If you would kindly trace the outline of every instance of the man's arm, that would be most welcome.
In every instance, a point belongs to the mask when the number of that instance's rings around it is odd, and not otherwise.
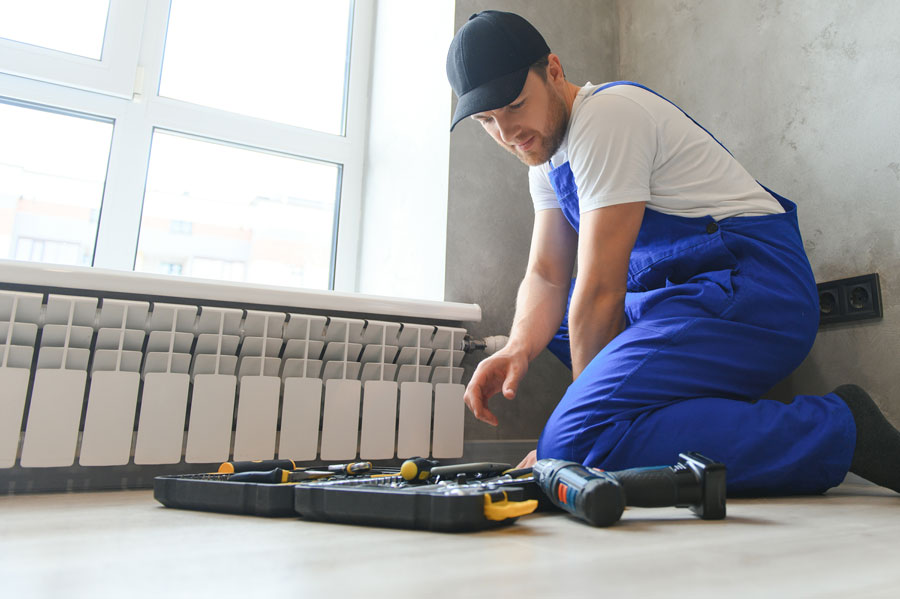
[[[523,352],[530,362],[545,348],[558,330],[565,312],[574,267],[578,241],[577,235],[559,209],[536,211],[528,265],[517,295],[516,310],[507,346],[514,350]]]
[[[479,364],[465,393],[465,401],[478,419],[496,425],[497,419],[487,406],[488,399],[500,391],[508,399],[515,397],[518,385],[527,370],[528,364],[544,349],[558,329],[564,315],[578,244],[578,237],[559,209],[536,211],[528,266],[518,292],[515,315],[507,344],[503,349]]]
[[[573,372],[573,379],[577,378],[594,357],[617,335],[625,328],[624,303],[629,259],[642,222],[645,204],[641,201],[604,207],[581,214],[578,244],[578,274],[569,311],[569,331]]]

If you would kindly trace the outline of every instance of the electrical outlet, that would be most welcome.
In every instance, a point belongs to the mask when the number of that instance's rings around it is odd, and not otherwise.
[[[879,277],[877,273],[865,275],[821,283],[817,284],[820,307],[820,325],[868,319],[882,318],[883,310]]]

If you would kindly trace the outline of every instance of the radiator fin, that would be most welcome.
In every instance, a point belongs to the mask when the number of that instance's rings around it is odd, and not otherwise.
[[[462,348],[465,329],[427,324],[261,310],[248,306],[156,302],[71,289],[73,295],[0,290],[0,463],[0,468],[99,467],[188,463],[207,464],[233,459],[289,458],[301,461],[404,458],[416,455],[450,458],[462,456],[464,422]]]

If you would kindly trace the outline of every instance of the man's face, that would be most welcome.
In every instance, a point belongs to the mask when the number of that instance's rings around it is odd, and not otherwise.
[[[480,122],[482,126],[497,142],[527,165],[534,166],[547,162],[559,148],[565,136],[568,123],[568,112],[566,104],[559,92],[532,70],[528,75],[522,91],[514,101],[505,107],[475,114],[472,118]]]

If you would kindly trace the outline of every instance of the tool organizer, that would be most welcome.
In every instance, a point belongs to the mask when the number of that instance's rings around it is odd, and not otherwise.
[[[515,482],[479,481],[431,485],[383,484],[376,478],[363,478],[348,485],[333,485],[325,481],[278,484],[242,482],[230,482],[228,474],[157,476],[154,485],[154,497],[166,507],[257,516],[280,517],[300,517],[304,519],[339,523],[416,529],[445,532],[462,532],[482,530],[511,524],[521,515],[532,512],[537,506],[536,487],[529,489]]]

